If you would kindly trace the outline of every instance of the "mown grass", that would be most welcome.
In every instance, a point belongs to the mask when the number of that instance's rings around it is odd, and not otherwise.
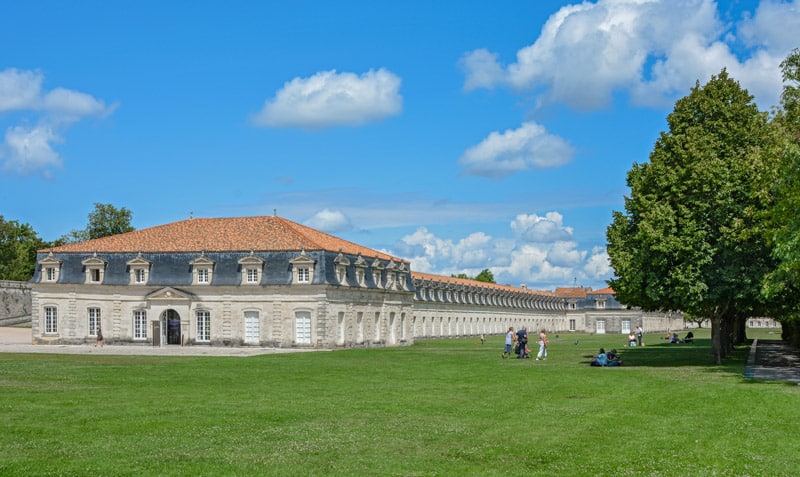
[[[0,354],[0,475],[264,475],[287,476],[323,475],[418,476],[484,475],[577,475],[720,476],[795,475],[800,466],[798,423],[800,419],[800,387],[783,383],[750,381],[742,378],[747,348],[738,349],[723,366],[710,366],[708,331],[700,331],[695,345],[669,345],[657,336],[646,336],[647,347],[626,349],[620,335],[552,335],[548,361],[501,359],[502,337],[490,337],[483,346],[474,339],[424,340],[411,347],[243,357],[186,357]],[[588,359],[601,346],[620,349],[625,365],[619,368],[589,368]]]

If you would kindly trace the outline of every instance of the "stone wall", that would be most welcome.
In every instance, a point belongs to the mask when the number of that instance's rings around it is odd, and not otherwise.
[[[27,323],[31,321],[31,292],[29,284],[24,282],[0,280],[0,326],[23,323]]]

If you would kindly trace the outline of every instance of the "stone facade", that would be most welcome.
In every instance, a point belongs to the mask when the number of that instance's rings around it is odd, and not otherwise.
[[[24,282],[0,280],[0,325],[8,325],[31,322],[31,309],[32,303],[30,285]]]
[[[510,327],[565,332],[627,333],[627,328],[642,325],[647,332],[677,329],[675,320],[647,315],[617,303],[611,290],[570,289],[568,294],[413,272],[409,261],[371,250],[278,217],[255,217],[223,219],[195,219],[40,251],[31,287],[32,340],[38,344],[73,344],[92,343],[100,330],[108,343],[148,346],[236,346],[333,348],[411,345],[415,339],[503,334]]]

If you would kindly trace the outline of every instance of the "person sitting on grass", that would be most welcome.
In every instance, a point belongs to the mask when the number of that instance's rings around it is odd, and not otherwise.
[[[622,362],[619,357],[616,349],[611,349],[607,354],[607,359],[608,363],[607,366],[618,366],[622,365]]]
[[[689,331],[686,336],[683,340],[684,343],[691,343],[693,344],[694,335],[692,331]]]
[[[682,342],[680,338],[678,337],[677,333],[672,333],[672,335],[669,341],[670,343],[675,344],[679,344]]]
[[[595,366],[604,367],[608,365],[608,357],[604,349],[605,348],[600,348],[599,352],[597,356],[593,358],[590,364],[591,366]]]

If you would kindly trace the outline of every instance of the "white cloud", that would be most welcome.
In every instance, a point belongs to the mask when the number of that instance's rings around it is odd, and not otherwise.
[[[518,285],[524,283],[533,288],[549,289],[570,284],[576,280],[585,285],[604,287],[606,279],[610,278],[612,271],[608,263],[608,256],[603,247],[596,247],[589,251],[580,249],[578,243],[572,240],[572,228],[564,226],[562,214],[550,211],[543,217],[533,214],[521,214],[508,226],[513,237],[491,237],[482,232],[473,233],[460,240],[440,238],[425,228],[418,228],[413,234],[404,236],[392,253],[410,259],[412,270],[446,275],[462,273],[473,276],[488,268],[494,275],[497,282]]]
[[[613,276],[613,270],[610,264],[610,258],[605,248],[601,247],[596,247],[592,250],[592,254],[587,261],[583,269],[589,279],[600,280],[604,280]]]
[[[65,117],[78,118],[86,116],[102,116],[111,112],[114,108],[113,106],[109,108],[101,101],[96,99],[90,95],[83,93],[58,87],[54,89],[42,97],[42,105],[43,109],[57,115],[64,115]]]
[[[539,243],[545,243],[568,240],[572,237],[573,228],[563,226],[563,216],[557,212],[553,211],[545,214],[543,218],[535,214],[528,215],[524,214],[519,214],[511,224],[511,228],[515,235],[528,242]]]
[[[20,126],[10,128],[6,131],[4,144],[0,148],[0,159],[4,159],[3,169],[22,174],[27,174],[40,171],[46,176],[50,176],[53,168],[61,167],[62,161],[58,154],[54,151],[52,145],[61,141],[60,137],[50,128],[42,125],[31,128],[27,128]]]
[[[266,101],[261,111],[254,115],[252,119],[255,125],[273,127],[285,127],[320,128],[339,125],[353,126],[377,121],[400,113],[402,109],[402,98],[399,92],[401,78],[383,68],[376,71],[372,70],[359,76],[353,73],[338,73],[334,70],[318,73],[308,78],[295,78],[283,86],[272,99]]]
[[[104,116],[114,111],[116,104],[109,107],[103,102],[85,93],[58,87],[48,92],[42,90],[44,78],[40,72],[20,70],[9,68],[0,73],[0,111],[20,111],[26,125],[9,126],[6,130],[4,141],[0,146],[0,164],[2,170],[22,174],[30,174],[40,172],[46,176],[51,175],[54,168],[61,167],[63,160],[54,148],[55,144],[63,142],[63,134],[71,124],[84,117],[95,116]],[[36,123],[29,127],[28,123]]]
[[[6,111],[37,108],[38,104],[40,92],[43,79],[42,75],[31,71],[21,71],[14,68],[8,68],[0,73],[0,111]]]
[[[493,132],[479,144],[466,150],[459,160],[460,165],[468,175],[477,175],[492,178],[501,178],[516,172],[534,168],[544,168],[560,166],[571,161],[574,154],[574,148],[567,142],[561,138],[547,132],[544,127],[533,122],[525,122],[520,128],[513,130],[507,130],[503,133]]]
[[[350,230],[352,229],[352,225],[349,219],[340,211],[333,211],[328,209],[324,209],[317,213],[311,218],[304,223],[304,225],[329,233],[337,233]]]
[[[614,92],[626,91],[635,104],[668,106],[676,97],[687,94],[696,81],[705,82],[724,67],[752,93],[763,109],[775,104],[781,89],[779,63],[796,44],[800,20],[797,2],[763,1],[752,18],[746,18],[737,25],[729,26],[720,22],[716,2],[709,0],[599,0],[563,7],[548,19],[534,43],[519,50],[514,63],[502,67],[495,55],[484,48],[465,54],[461,62],[466,74],[465,89],[506,86],[518,89],[541,90],[545,101],[563,103],[575,109],[586,110],[601,108],[609,104]],[[740,40],[749,47],[745,58],[739,59],[731,46]]]

